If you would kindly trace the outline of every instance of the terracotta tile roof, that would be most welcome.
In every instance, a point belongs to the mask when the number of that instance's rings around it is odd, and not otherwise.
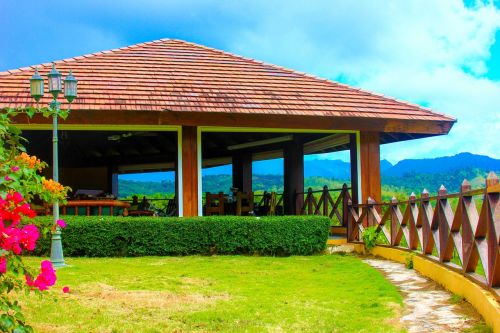
[[[180,40],[163,39],[107,51],[56,61],[57,68],[65,76],[71,68],[78,81],[78,97],[71,106],[71,110],[118,110],[186,112],[193,111],[220,113],[241,113],[352,117],[417,120],[454,121],[453,118],[419,106],[299,72]],[[33,105],[33,101],[29,95],[29,79],[33,74],[35,66],[0,72],[0,107]],[[36,66],[44,78],[50,69],[50,62]],[[48,92],[42,101],[43,105],[49,102]]]

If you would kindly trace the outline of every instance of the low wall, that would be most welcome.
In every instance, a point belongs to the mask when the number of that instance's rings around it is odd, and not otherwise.
[[[492,294],[464,276],[452,270],[422,256],[416,254],[413,258],[413,266],[416,271],[440,284],[449,291],[465,298],[478,312],[495,333],[500,333],[500,305]],[[372,249],[371,254],[387,259],[405,264],[409,252],[394,248],[379,246]],[[364,244],[354,244],[354,248],[357,253],[365,254],[366,250]]]

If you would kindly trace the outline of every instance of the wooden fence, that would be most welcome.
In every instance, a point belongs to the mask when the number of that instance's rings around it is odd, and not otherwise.
[[[499,296],[500,280],[500,186],[498,176],[491,171],[486,180],[486,188],[472,190],[468,181],[464,180],[459,193],[449,194],[443,185],[439,190],[437,196],[430,196],[427,190],[424,190],[419,199],[412,193],[408,200],[400,202],[394,198],[390,202],[378,203],[370,199],[364,204],[354,205],[348,200],[347,229],[348,241],[360,241],[361,234],[369,226],[374,226],[383,233],[387,241],[387,246],[411,250],[436,261],[463,274],[484,286],[493,289]]]
[[[345,183],[342,188],[330,189],[325,185],[322,190],[314,191],[310,187],[307,192],[297,194],[305,195],[303,204],[301,202],[297,209],[300,215],[320,215],[327,216],[331,219],[337,219],[339,224],[339,225],[346,226],[348,209],[347,204],[351,199],[349,192],[349,187]],[[339,195],[335,198],[335,194]]]

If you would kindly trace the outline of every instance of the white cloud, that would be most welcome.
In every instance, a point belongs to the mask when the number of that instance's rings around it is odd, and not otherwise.
[[[415,0],[384,2],[372,1],[338,2],[325,1],[312,3],[308,7],[299,6],[297,2],[283,3],[272,10],[264,10],[253,26],[249,26],[231,35],[228,44],[232,51],[333,79],[337,79],[364,88],[418,103],[422,103],[437,111],[455,116],[458,120],[450,135],[388,145],[382,148],[382,157],[393,161],[413,157],[430,157],[467,151],[484,154],[499,158],[498,141],[500,126],[500,82],[489,80],[484,76],[487,71],[486,62],[489,58],[496,32],[500,27],[500,11],[492,4],[477,3],[473,8],[466,8],[461,1],[423,1]]]

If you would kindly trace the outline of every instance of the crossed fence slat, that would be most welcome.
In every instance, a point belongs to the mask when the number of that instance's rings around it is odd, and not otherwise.
[[[349,188],[346,183],[339,189],[330,189],[325,185],[321,191],[313,191],[311,187],[304,193],[306,195],[302,204],[297,210],[302,215],[318,215],[327,216],[330,218],[336,217],[345,227],[347,224],[347,203],[351,198],[349,192]],[[331,192],[339,192],[339,195],[334,201]],[[321,193],[318,200],[314,194],[317,194]]]
[[[387,246],[404,248],[415,251],[453,269],[458,270],[484,286],[494,290],[498,297],[500,288],[500,184],[496,173],[490,172],[486,181],[486,187],[482,189],[472,190],[470,184],[464,179],[459,193],[449,194],[444,186],[440,187],[437,196],[431,197],[426,189],[418,199],[413,192],[407,201],[399,202],[394,198],[388,203],[378,203],[369,198],[366,204],[353,205],[350,199],[347,204],[347,218],[348,241],[360,241],[363,232],[367,226],[374,226],[384,234],[387,240]],[[452,205],[451,198],[457,199],[456,209]],[[474,272],[483,269],[484,277]]]

